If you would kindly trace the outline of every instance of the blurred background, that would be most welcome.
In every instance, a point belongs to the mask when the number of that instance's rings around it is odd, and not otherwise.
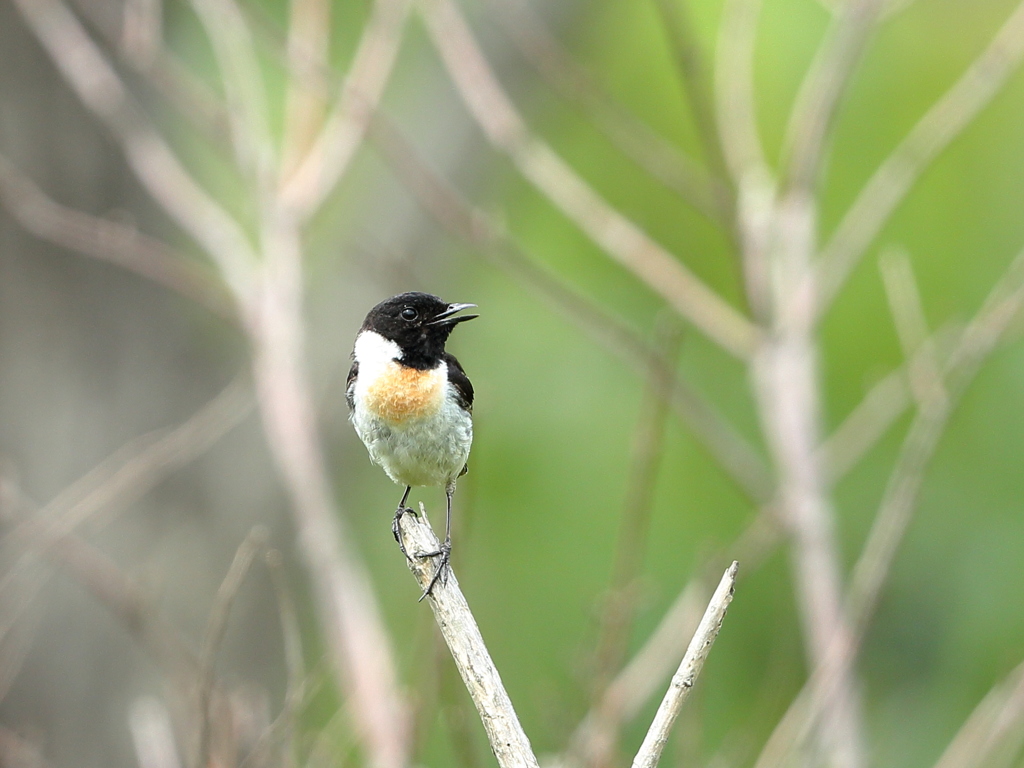
[[[2,0],[0,40],[0,766],[349,765],[494,765],[483,730],[388,529],[401,490],[372,465],[347,420],[344,391],[352,340],[368,308],[405,289],[479,305],[480,320],[460,327],[449,342],[476,386],[474,451],[456,497],[453,566],[536,753],[552,765],[623,765],[637,747],[722,568],[739,558],[741,582],[719,639],[661,765],[1019,765],[1024,737],[1024,514],[1024,353],[1018,320],[1024,238],[1024,10],[1012,0],[772,0],[585,2],[343,0]],[[832,665],[835,684],[774,755],[761,752],[814,670]],[[349,686],[361,668],[379,682],[393,734]],[[639,684],[618,674],[662,625],[667,637]],[[833,632],[860,645],[854,658],[836,662],[826,653]],[[414,489],[440,531],[444,497],[439,489]],[[806,251],[786,238],[793,211],[809,213]],[[603,745],[579,723],[604,710]],[[693,279],[722,299],[692,304]],[[211,714],[204,728],[197,713],[205,679]],[[820,131],[820,157],[799,127]],[[387,651],[362,666],[366,645]]]

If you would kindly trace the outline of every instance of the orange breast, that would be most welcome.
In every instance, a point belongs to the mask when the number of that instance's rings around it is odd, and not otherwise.
[[[378,417],[393,423],[400,423],[409,419],[416,419],[432,415],[440,409],[443,400],[446,375],[444,367],[428,371],[417,370],[394,363],[367,388],[365,403],[367,408]]]

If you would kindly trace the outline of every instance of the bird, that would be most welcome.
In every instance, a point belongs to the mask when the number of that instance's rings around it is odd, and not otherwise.
[[[474,314],[459,314],[476,304],[445,302],[438,297],[424,292],[406,292],[381,301],[368,312],[355,340],[345,392],[351,422],[374,464],[380,465],[391,480],[405,488],[392,522],[392,531],[402,551],[407,555],[398,527],[403,514],[415,512],[405,506],[413,486],[441,486],[446,492],[445,540],[440,549],[420,556],[440,556],[440,562],[420,600],[428,595],[449,564],[451,548],[451,509],[457,478],[466,473],[473,436],[472,410],[475,391],[460,362],[444,348],[455,325],[479,317]]]

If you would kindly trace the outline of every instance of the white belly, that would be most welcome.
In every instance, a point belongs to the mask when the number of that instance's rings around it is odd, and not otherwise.
[[[357,433],[366,446],[372,461],[381,466],[392,480],[400,485],[417,486],[445,486],[455,480],[467,462],[473,437],[471,417],[447,391],[439,409],[420,417],[407,417],[398,422],[382,418],[358,402],[351,416]]]

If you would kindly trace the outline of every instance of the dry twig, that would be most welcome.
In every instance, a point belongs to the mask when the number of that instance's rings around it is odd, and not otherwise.
[[[657,712],[650,728],[632,764],[633,768],[656,768],[672,727],[701,670],[721,627],[727,609],[732,599],[738,567],[738,563],[734,561],[726,571],[705,612],[665,696]]]

